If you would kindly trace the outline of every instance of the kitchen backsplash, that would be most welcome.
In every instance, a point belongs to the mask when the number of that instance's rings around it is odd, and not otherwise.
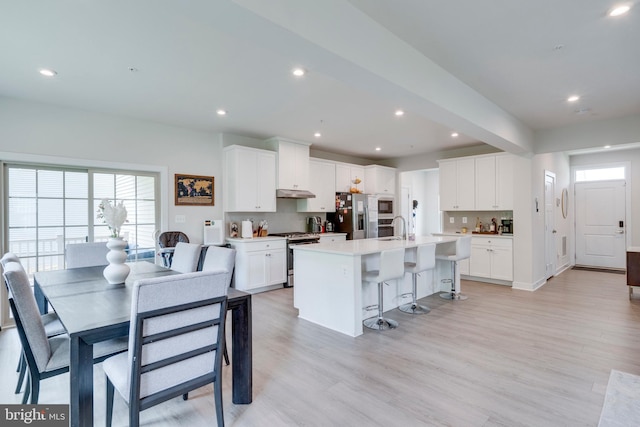
[[[323,213],[301,213],[297,212],[297,200],[293,199],[277,199],[277,212],[250,212],[246,213],[236,212],[227,212],[225,215],[226,228],[225,235],[229,237],[229,224],[233,222],[239,225],[241,221],[249,219],[253,221],[254,229],[257,229],[258,225],[261,220],[266,220],[268,224],[268,233],[277,233],[297,231],[307,231],[307,217],[312,216],[320,216],[324,224],[327,215]]]
[[[442,218],[443,222],[443,232],[461,232],[463,227],[467,228],[469,233],[473,232],[475,228],[477,219],[482,223],[483,227],[490,225],[492,218],[496,218],[497,225],[500,225],[502,219],[513,219],[513,211],[445,211]],[[454,223],[451,223],[451,218],[453,218]],[[463,223],[464,218],[466,218],[466,223]]]

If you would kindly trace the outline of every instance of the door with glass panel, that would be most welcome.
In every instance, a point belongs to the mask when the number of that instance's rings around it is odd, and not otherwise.
[[[5,211],[5,250],[16,253],[31,278],[34,272],[61,269],[65,268],[65,247],[71,243],[106,241],[110,235],[107,225],[97,217],[97,209],[102,199],[107,199],[113,203],[123,202],[128,212],[128,219],[122,228],[122,235],[127,241],[128,261],[155,261],[155,245],[154,234],[159,216],[157,175],[134,172],[97,171],[65,168],[19,165],[5,165],[4,171],[5,193],[4,201]],[[2,324],[10,323],[6,294],[2,289]]]

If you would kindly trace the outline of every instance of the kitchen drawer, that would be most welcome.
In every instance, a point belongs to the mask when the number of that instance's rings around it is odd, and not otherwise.
[[[508,238],[481,237],[472,236],[472,245],[486,245],[496,247],[512,248],[512,239]]]
[[[254,240],[238,242],[231,242],[232,247],[233,247],[237,250],[241,250],[247,252],[259,251],[281,249],[285,249],[286,245],[286,240],[284,239],[279,240],[271,239],[267,241],[261,241],[255,238]]]

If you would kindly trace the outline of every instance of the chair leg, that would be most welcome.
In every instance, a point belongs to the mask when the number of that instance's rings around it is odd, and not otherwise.
[[[223,338],[223,355],[225,363],[227,366],[230,365],[229,355],[228,354],[226,342],[226,338]]]
[[[217,423],[218,427],[224,427],[223,399],[222,398],[222,388],[220,375],[216,375],[218,376],[214,382],[214,398],[215,402]]]
[[[34,376],[30,374],[29,376],[31,381],[31,395],[30,404],[34,405],[38,404],[39,394],[39,387],[40,383],[39,378],[35,377]]]
[[[23,352],[21,354],[17,372],[19,372],[18,382],[17,383],[15,391],[15,394],[19,394],[22,388],[27,368],[25,357]]]
[[[23,405],[27,404],[31,391],[31,377],[30,373],[27,373],[27,382],[25,390],[23,397],[22,402]]]
[[[378,314],[377,318],[373,318],[365,319],[363,323],[365,327],[372,329],[383,330],[396,328],[399,323],[391,319],[387,319],[383,317],[383,309],[384,305],[383,300],[383,282],[378,283],[378,284]]]
[[[397,308],[404,312],[412,314],[425,314],[431,311],[429,307],[422,305],[417,304],[417,273],[412,273],[412,302],[403,305]]]
[[[440,297],[445,299],[452,300],[466,300],[468,297],[459,292],[459,280],[460,282],[459,274],[457,269],[458,261],[454,261],[450,264],[452,264],[452,282],[451,289],[449,293],[444,293],[440,294]]]
[[[106,401],[107,405],[106,410],[106,427],[111,427],[113,415],[114,387],[112,383],[108,377],[106,377]]]

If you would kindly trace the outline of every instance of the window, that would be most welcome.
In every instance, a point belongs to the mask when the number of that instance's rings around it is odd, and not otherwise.
[[[575,182],[598,181],[612,180],[625,179],[625,169],[624,165],[619,167],[600,168],[594,169],[590,169],[576,170],[575,175]]]
[[[38,166],[8,165],[5,169],[7,217],[7,248],[20,258],[24,267],[30,275],[37,271],[65,269],[65,248],[68,243],[106,241],[109,236],[108,227],[96,218],[98,206],[102,199],[108,199],[113,203],[123,202],[128,212],[128,222],[123,226],[122,235],[128,243],[129,261],[155,258],[155,241],[153,236],[159,216],[157,201],[157,175],[134,172],[116,172],[42,167]]]

